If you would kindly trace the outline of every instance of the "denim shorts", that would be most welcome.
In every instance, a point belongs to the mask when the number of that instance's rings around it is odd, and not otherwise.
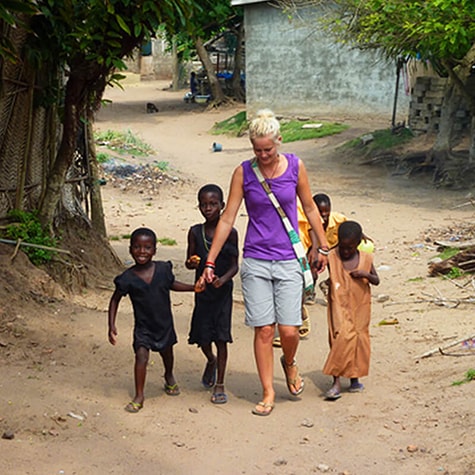
[[[240,271],[245,308],[245,324],[251,327],[259,327],[276,323],[281,325],[300,326],[302,322],[301,308],[302,304],[303,276],[300,265],[296,259],[285,261],[270,261],[251,258],[243,258]]]

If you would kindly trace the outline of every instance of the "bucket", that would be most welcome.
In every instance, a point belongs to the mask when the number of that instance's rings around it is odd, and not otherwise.
[[[222,151],[222,145],[218,143],[214,142],[216,143],[213,143],[212,148],[213,152],[218,152]]]

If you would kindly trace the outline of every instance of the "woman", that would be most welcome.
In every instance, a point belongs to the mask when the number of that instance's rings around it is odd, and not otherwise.
[[[303,282],[302,272],[287,232],[278,213],[251,166],[256,163],[260,171],[288,217],[294,229],[298,230],[297,211],[297,195],[300,199],[306,216],[316,234],[320,244],[316,265],[319,272],[323,271],[327,263],[328,248],[319,212],[312,198],[306,170],[301,160],[293,154],[280,154],[278,149],[282,141],[279,122],[270,110],[261,110],[250,124],[249,132],[255,158],[242,162],[233,172],[227,204],[217,227],[202,277],[210,284],[214,277],[214,262],[234,224],[240,206],[244,198],[249,220],[245,238],[241,276],[245,308],[245,323],[255,329],[254,348],[256,362],[263,393],[262,399],[252,411],[254,415],[268,416],[274,408],[275,393],[273,385],[273,341],[276,324],[280,336],[283,355],[281,359],[289,391],[294,396],[300,395],[304,388],[304,382],[299,373],[295,358],[299,341],[298,329],[302,322],[301,313]]]

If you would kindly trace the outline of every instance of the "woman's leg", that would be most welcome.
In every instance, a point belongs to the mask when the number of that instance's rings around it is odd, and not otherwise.
[[[149,356],[149,350],[143,347],[139,347],[135,354],[134,378],[135,380],[135,396],[132,402],[142,405],[144,401],[144,389],[146,374],[146,369],[148,364]]]
[[[275,326],[274,324],[260,327],[255,327],[254,344],[254,349],[256,362],[259,376],[262,387],[263,393],[262,401],[267,404],[274,404],[275,394],[273,383],[273,348],[272,344],[274,336]]]
[[[299,331],[299,327],[287,325],[278,325],[285,365],[284,370],[285,370],[287,382],[289,386],[289,390],[294,394],[298,394],[301,390],[303,383],[303,381],[299,374],[298,366],[295,363],[295,358],[300,338]]]

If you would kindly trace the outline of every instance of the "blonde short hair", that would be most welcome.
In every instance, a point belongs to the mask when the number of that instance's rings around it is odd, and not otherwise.
[[[249,129],[249,135],[251,140],[269,135],[271,135],[273,140],[276,141],[280,136],[280,124],[275,115],[270,109],[262,109],[257,112],[255,118],[250,122]]]

